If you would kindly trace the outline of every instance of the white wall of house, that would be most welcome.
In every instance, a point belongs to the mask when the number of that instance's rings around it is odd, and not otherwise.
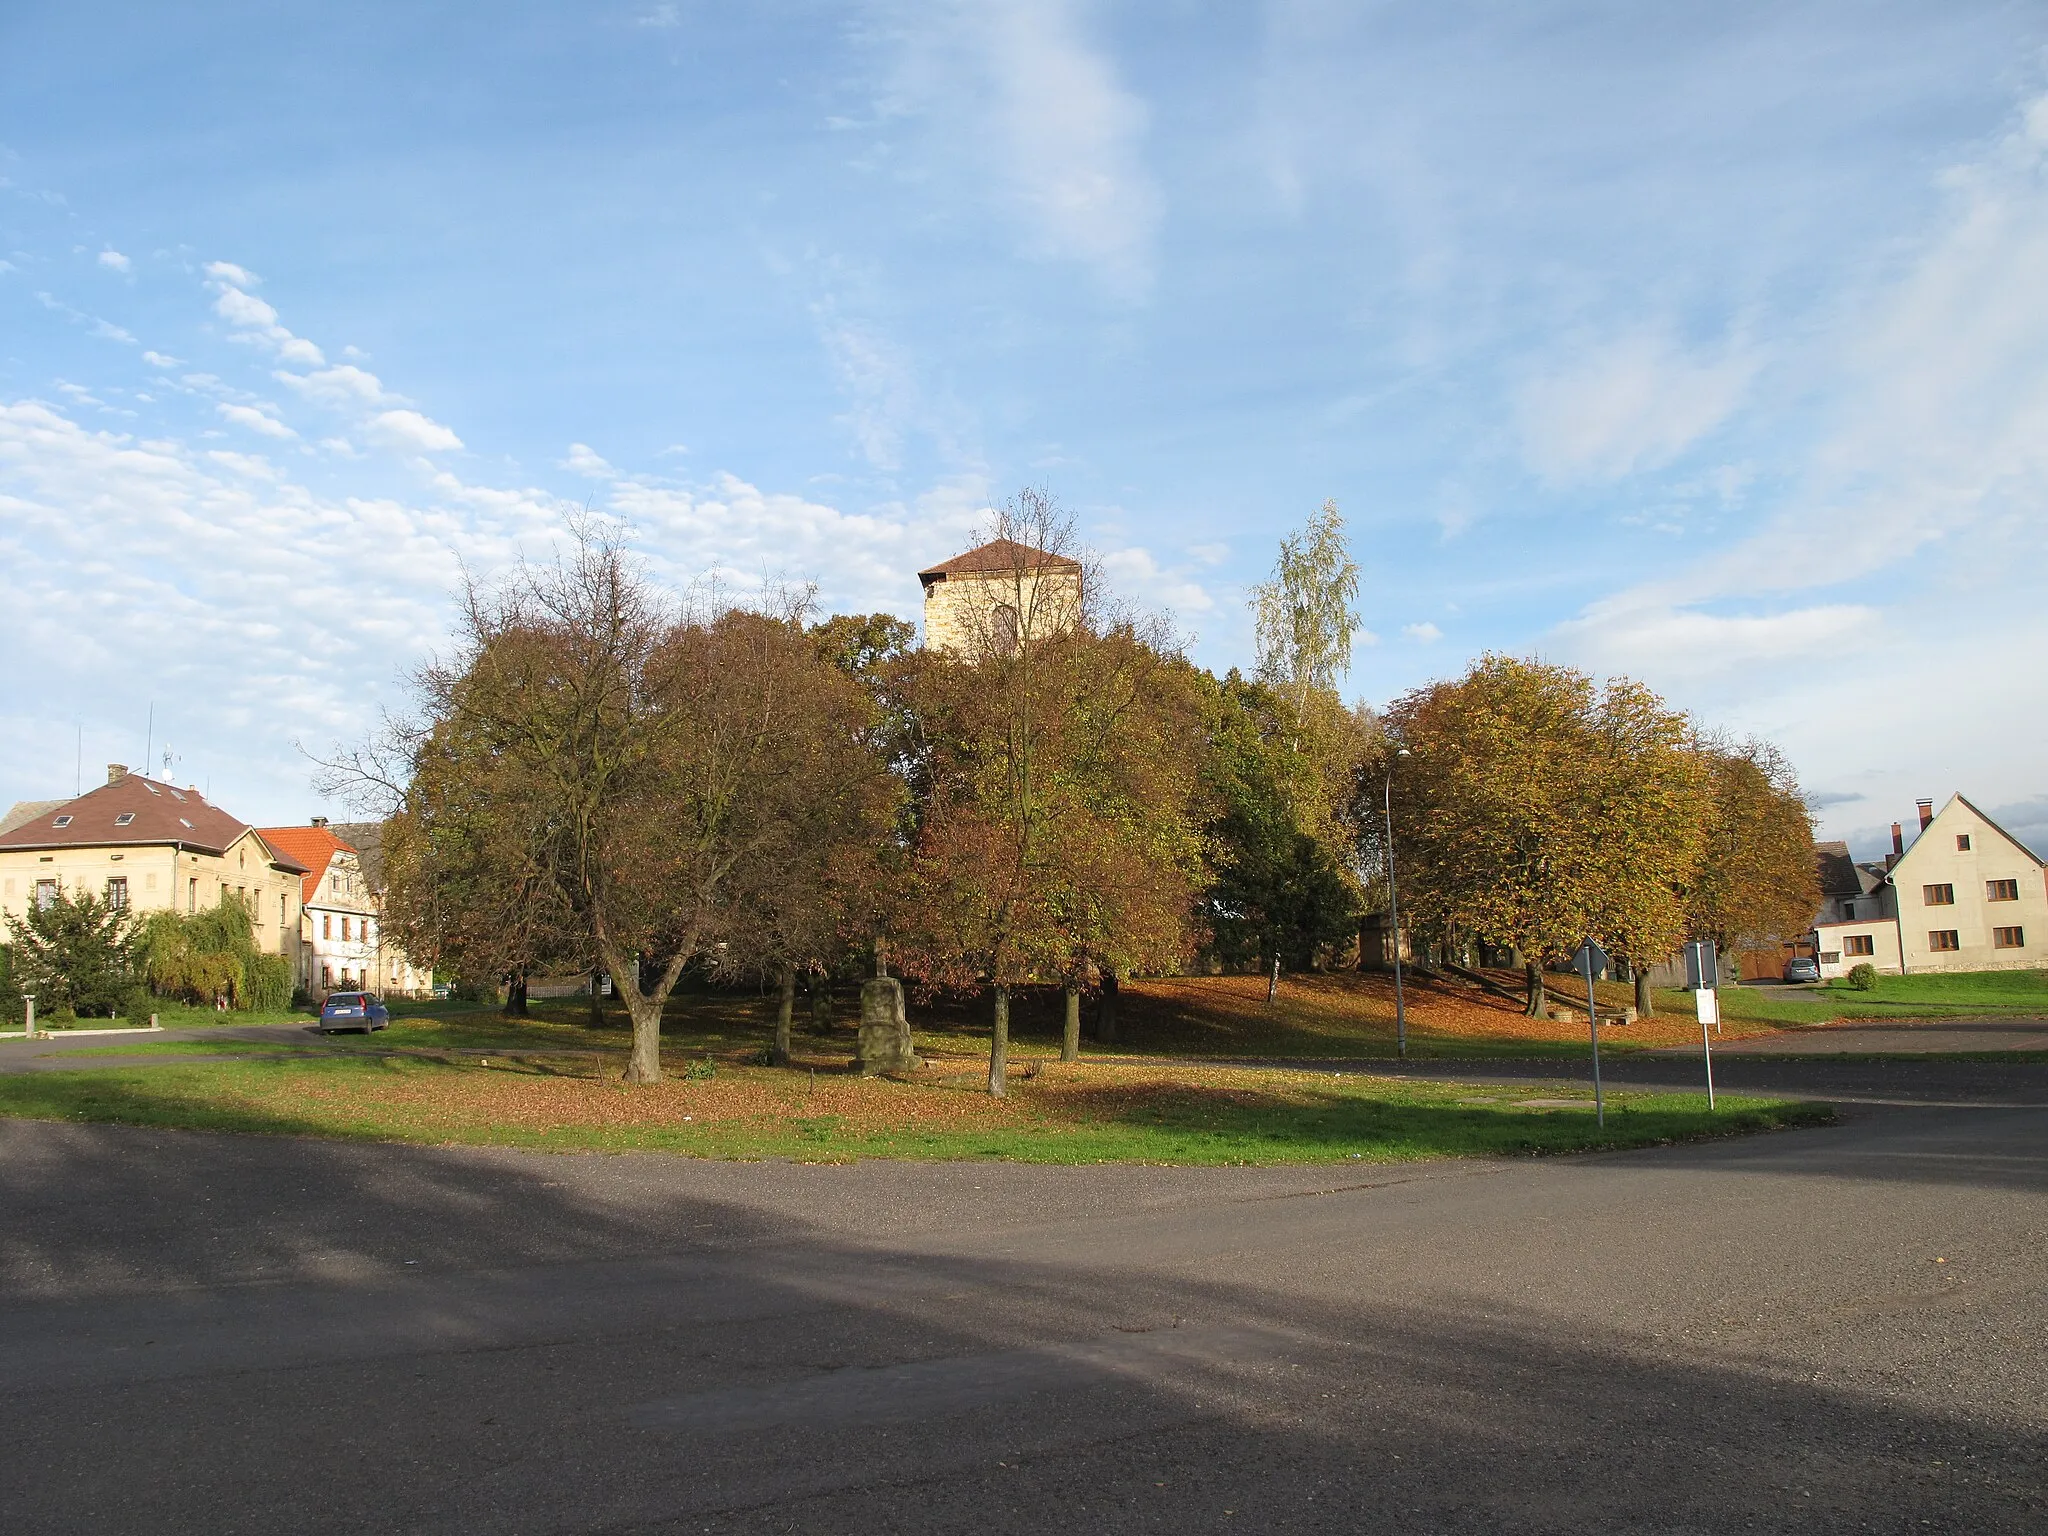
[[[2048,886],[2041,861],[1959,795],[1952,797],[1891,869],[1892,898],[1896,906],[1903,969],[1908,973],[2048,968]]]

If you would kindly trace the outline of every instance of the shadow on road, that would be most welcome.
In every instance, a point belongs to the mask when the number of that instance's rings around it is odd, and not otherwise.
[[[1087,1241],[1005,1220],[1073,1211],[1096,1175],[1152,1171],[764,1167],[359,1145],[16,1123],[0,1125],[0,1270],[14,1304],[0,1313],[0,1372],[15,1424],[0,1520],[9,1530],[835,1530],[943,1531],[1304,1530],[2036,1530],[2047,1512],[2039,1418],[1934,1403],[1930,1394],[1871,1387],[1872,1364],[1793,1346],[1714,1351],[1518,1298],[1514,1257],[1417,1296],[1382,1288],[1364,1206],[1341,1247],[1292,1250],[1307,1210],[1268,1225],[1270,1247],[1233,1261],[1205,1250],[1206,1216]],[[1997,1327],[1944,1320],[1947,1348],[1994,1352]],[[1707,1284],[1704,1322],[1744,1324],[1743,1302]],[[1729,1174],[1773,1166],[1759,1155],[1718,1161]]]

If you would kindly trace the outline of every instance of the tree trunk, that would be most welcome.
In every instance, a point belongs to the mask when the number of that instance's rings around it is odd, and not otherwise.
[[[512,973],[507,986],[507,997],[503,1012],[506,1017],[528,1017],[528,984],[526,974],[522,971]]]
[[[1525,981],[1528,992],[1526,1015],[1531,1018],[1541,1018],[1546,1016],[1547,995],[1540,965],[1533,959],[1524,959]]]
[[[589,982],[590,989],[587,1023],[591,1029],[602,1029],[605,1021],[601,988],[601,969],[594,966],[590,971]]]
[[[1006,1095],[1007,1052],[1009,1037],[1009,989],[999,984],[994,990],[993,1005],[993,1021],[988,1090],[992,1096],[1000,1098]]]
[[[784,966],[781,973],[774,1039],[771,1051],[771,1064],[778,1067],[787,1067],[790,1063],[791,1030],[795,995],[796,975],[794,966]]]
[[[1096,1036],[1099,1045],[1112,1046],[1117,1043],[1117,1007],[1119,991],[1118,979],[1113,971],[1104,968],[1101,973],[1101,994],[1098,1010]]]
[[[660,1059],[660,1036],[663,1001],[645,997],[636,983],[624,988],[632,1026],[632,1046],[624,1081],[639,1085],[655,1084],[661,1080]]]
[[[1064,991],[1064,1014],[1061,1059],[1064,1063],[1078,1061],[1080,1043],[1080,992],[1077,984],[1069,982]]]
[[[1633,974],[1635,1007],[1639,1018],[1648,1018],[1654,1015],[1653,996],[1648,971],[1645,966],[1631,962],[1631,969]]]
[[[832,1024],[831,977],[827,974],[815,976],[811,984],[811,1004],[810,1009],[812,1029],[817,1034],[829,1034]]]

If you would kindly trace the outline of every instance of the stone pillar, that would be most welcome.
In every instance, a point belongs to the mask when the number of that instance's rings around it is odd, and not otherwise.
[[[893,977],[879,976],[863,983],[861,994],[861,1015],[855,1065],[862,1075],[910,1072],[922,1065],[915,1054],[900,981]]]

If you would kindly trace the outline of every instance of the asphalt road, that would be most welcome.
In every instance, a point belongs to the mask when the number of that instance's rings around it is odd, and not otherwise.
[[[1587,1158],[1302,1170],[859,1164],[829,1167],[376,1146],[0,1121],[0,1531],[37,1532],[2039,1531],[2048,1525],[2048,1111],[1981,1103],[1963,1067],[1935,1096],[1973,1106],[1852,1109],[1838,1128]]]

